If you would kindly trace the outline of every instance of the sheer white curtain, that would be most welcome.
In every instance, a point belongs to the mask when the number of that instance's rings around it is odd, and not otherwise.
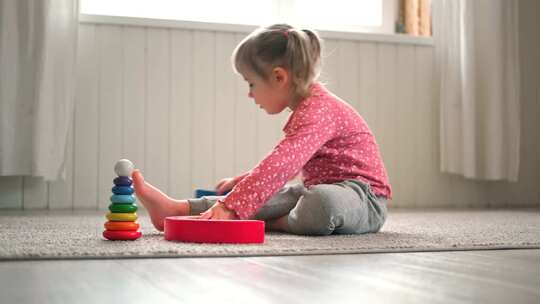
[[[441,132],[441,168],[443,172],[453,173],[476,179],[517,181],[519,165],[520,123],[520,91],[518,45],[518,0],[433,0],[433,26],[438,74],[440,78]]]
[[[75,81],[76,52],[78,24],[78,0],[0,0],[0,175],[21,175],[40,176],[48,180],[54,180],[63,175],[63,168],[68,130],[71,125],[73,117],[73,97]]]

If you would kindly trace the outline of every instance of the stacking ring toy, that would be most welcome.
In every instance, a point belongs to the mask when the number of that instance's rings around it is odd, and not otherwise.
[[[115,186],[111,189],[114,194],[119,195],[130,195],[134,193],[134,188],[130,186]]]
[[[107,239],[112,240],[135,240],[141,237],[141,232],[137,231],[118,231],[106,230],[103,232],[103,236]]]
[[[113,195],[110,197],[110,201],[114,203],[134,203],[136,200],[134,196],[132,195]]]
[[[264,243],[264,238],[265,222],[257,220],[214,220],[200,219],[200,216],[171,216],[164,219],[164,235],[166,240],[171,241],[175,241],[201,243],[236,243],[240,244],[255,243]]]
[[[104,224],[104,226],[106,230],[119,231],[117,230],[126,231],[137,231],[140,227],[138,223],[134,222],[114,221],[109,221]]]
[[[133,221],[137,220],[137,214],[135,213],[108,213],[106,216],[106,218],[110,221]]]
[[[137,205],[133,204],[121,204],[113,203],[108,206],[109,210],[113,213],[131,213],[136,212],[138,208]]]

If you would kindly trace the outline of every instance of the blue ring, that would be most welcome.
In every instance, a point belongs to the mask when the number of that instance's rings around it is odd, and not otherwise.
[[[112,188],[112,192],[117,195],[130,195],[134,193],[134,188],[130,186],[115,186]]]
[[[133,182],[132,182],[131,178],[123,176],[119,176],[113,180],[113,183],[117,186],[131,186]]]
[[[133,195],[113,195],[110,197],[110,201],[114,203],[134,203],[136,199],[135,198]]]

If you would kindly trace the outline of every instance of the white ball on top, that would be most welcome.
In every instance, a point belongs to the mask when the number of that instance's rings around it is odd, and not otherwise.
[[[120,160],[116,162],[114,169],[116,173],[118,176],[122,176],[131,177],[131,175],[134,169],[134,165],[133,164],[130,160],[126,159],[120,159]]]

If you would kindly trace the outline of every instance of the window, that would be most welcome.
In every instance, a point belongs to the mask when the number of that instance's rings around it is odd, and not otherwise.
[[[80,14],[134,17],[156,19],[195,21],[218,23],[264,25],[281,22],[286,22],[299,27],[307,27],[322,30],[361,32],[394,33],[394,23],[396,19],[398,7],[397,0],[258,0],[230,0],[224,1],[214,0],[80,0]]]

